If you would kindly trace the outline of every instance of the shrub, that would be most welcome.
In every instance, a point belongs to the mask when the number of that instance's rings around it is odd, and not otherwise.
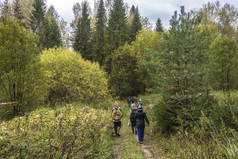
[[[30,114],[23,117],[15,118],[10,121],[1,123],[0,136],[0,158],[79,158],[93,158],[101,156],[105,158],[109,158],[112,145],[108,141],[106,132],[108,131],[109,120],[108,111],[97,110],[87,107],[81,109],[75,108],[68,104],[67,106],[56,110],[46,108],[34,111]]]
[[[48,79],[47,80],[49,91],[49,101],[53,102],[54,101],[58,100],[67,102],[72,101],[102,101],[109,98],[108,91],[108,82],[105,76],[105,72],[100,68],[98,63],[93,63],[89,61],[85,61],[80,54],[64,49],[59,48],[57,49],[51,49],[44,51],[41,57],[41,61],[44,67],[46,75]]]

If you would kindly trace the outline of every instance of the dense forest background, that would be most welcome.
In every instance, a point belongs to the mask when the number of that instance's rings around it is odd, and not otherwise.
[[[121,0],[96,0],[93,9],[86,0],[73,5],[74,20],[68,25],[52,6],[46,6],[45,0],[16,0],[10,1],[6,0],[1,4],[0,21],[0,119],[4,120],[23,115],[42,106],[47,106],[51,107],[78,102],[87,103],[106,103],[116,99],[122,100],[129,96],[135,96],[144,95],[147,102],[154,105],[146,108],[151,119],[154,123],[151,133],[156,134],[185,134],[186,138],[202,147],[205,151],[200,157],[215,158],[221,156],[232,158],[238,153],[237,147],[238,113],[237,94],[238,84],[238,9],[229,4],[221,5],[219,1],[209,2],[199,9],[186,12],[182,5],[179,12],[175,11],[171,17],[169,30],[164,28],[159,16],[154,29],[148,18],[140,14],[139,9],[136,4],[129,7]],[[212,152],[217,147],[226,142],[230,144],[230,150]],[[203,147],[209,141],[214,142],[208,147]],[[191,138],[186,137],[188,132],[192,134]],[[71,111],[75,118],[76,111]],[[147,99],[148,94],[152,96]],[[154,98],[154,94],[158,95]]]

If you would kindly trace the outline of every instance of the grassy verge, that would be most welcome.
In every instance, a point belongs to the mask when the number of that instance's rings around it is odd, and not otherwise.
[[[194,128],[193,132],[186,132],[178,131],[178,133],[170,135],[166,134],[161,134],[159,127],[157,127],[153,119],[153,107],[156,102],[153,101],[159,101],[160,97],[159,95],[150,95],[146,96],[141,96],[145,102],[143,109],[146,111],[152,127],[151,131],[145,131],[146,135],[149,139],[149,146],[152,151],[156,157],[163,158],[171,158],[178,159],[182,158],[186,159],[215,158],[237,158],[238,154],[238,134],[237,130],[229,128],[224,125],[219,129],[214,128],[212,121],[208,117],[203,117],[200,121],[200,129]],[[218,102],[218,107],[225,107],[224,104],[225,95],[219,92],[215,92],[213,95]],[[237,93],[231,93],[229,100],[229,102],[237,101],[238,98]],[[232,109],[233,110],[237,109],[236,102],[234,102]]]

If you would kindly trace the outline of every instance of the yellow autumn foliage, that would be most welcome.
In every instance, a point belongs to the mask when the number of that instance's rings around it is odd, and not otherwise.
[[[24,116],[12,119],[12,120],[1,122],[0,127],[0,158],[17,158],[15,157],[27,158],[78,158],[79,155],[82,158],[94,158],[99,155],[103,156],[103,158],[108,158],[111,145],[107,140],[108,132],[110,123],[110,118],[107,111],[105,110],[94,109],[90,107],[78,108],[80,107],[73,107],[70,103],[65,106],[54,110],[55,109],[46,108],[38,109]],[[103,151],[94,151],[102,148],[100,147],[105,146]]]
[[[66,49],[58,48],[56,49],[55,48],[44,51],[41,56],[41,61],[45,70],[45,73],[47,77],[48,87],[50,93],[49,98],[50,101],[58,100],[70,102],[68,101],[101,101],[109,98],[108,89],[108,81],[105,75],[105,72],[100,68],[99,64],[84,60],[81,55],[75,52]]]

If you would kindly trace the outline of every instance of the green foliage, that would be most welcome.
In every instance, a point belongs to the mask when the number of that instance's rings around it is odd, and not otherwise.
[[[20,0],[21,11],[24,18],[23,20],[22,18],[22,22],[27,29],[31,28],[30,27],[30,21],[31,13],[33,9],[33,6],[34,0]]]
[[[45,48],[46,41],[45,28],[45,20],[46,6],[44,0],[34,0],[33,7],[34,8],[31,13],[30,20],[30,25],[32,30],[35,34],[39,36],[39,46]]]
[[[15,157],[20,158],[78,158],[79,156],[82,158],[95,158],[97,157],[106,158],[110,157],[113,145],[108,137],[108,129],[110,118],[107,111],[97,110],[87,107],[81,109],[67,105],[66,107],[54,110],[48,109],[43,109],[37,110],[23,117],[15,118],[10,121],[1,123],[0,136],[0,158],[13,158]]]
[[[142,25],[140,20],[140,16],[139,12],[138,7],[137,7],[134,12],[134,14],[131,27],[130,28],[130,38],[129,42],[131,42],[135,40],[136,38],[137,33],[141,30],[142,30]]]
[[[53,6],[51,6],[48,10],[46,14],[45,23],[45,28],[44,32],[45,32],[46,41],[47,43],[45,45],[46,48],[60,47],[62,46],[61,33],[59,25],[57,21],[58,17],[59,18],[58,14],[55,10]]]
[[[137,93],[135,88],[140,84],[137,83],[137,79],[139,75],[135,72],[136,70],[137,59],[136,55],[131,49],[130,45],[126,44],[122,47],[120,47],[114,52],[114,56],[112,58],[112,64],[111,73],[110,84],[112,88],[113,94],[117,96],[124,97],[129,96],[133,94],[139,94]]]
[[[160,72],[157,72],[160,65],[161,67],[162,63],[160,62],[160,58],[158,58],[158,54],[160,54],[162,50],[158,43],[163,41],[163,37],[162,34],[159,34],[149,30],[143,29],[143,30],[139,32],[135,41],[132,45],[135,53],[136,53],[139,61],[138,60],[137,67],[138,67],[137,72],[139,74],[139,78],[136,80],[143,82],[143,86],[147,93],[151,93],[160,84],[158,81],[158,76]]]
[[[45,88],[44,79],[38,57],[40,51],[35,47],[38,41],[36,36],[35,36],[30,32],[21,27],[16,20],[10,19],[6,21],[5,26],[2,22],[0,25],[0,90],[1,102],[13,102],[17,103],[13,105],[14,111],[14,115],[17,115],[22,108],[26,106],[31,107],[39,104],[44,101],[46,93]]]
[[[163,28],[162,23],[160,18],[158,18],[156,24],[156,31],[159,32],[163,32]]]
[[[47,43],[45,45],[46,48],[61,47],[62,45],[61,35],[59,27],[55,19],[53,19],[50,21],[46,20],[45,25],[45,34]]]
[[[147,113],[147,115],[150,121],[151,133],[146,135],[151,137],[150,149],[153,151],[154,156],[160,156],[163,158],[182,158],[191,159],[195,158],[199,159],[204,158],[210,159],[211,158],[229,158],[234,159],[238,154],[238,134],[236,130],[228,127],[232,126],[227,122],[222,122],[222,118],[223,119],[230,119],[225,115],[229,112],[237,112],[237,106],[233,107],[230,111],[227,106],[226,102],[230,101],[234,101],[236,104],[238,99],[237,92],[231,92],[229,100],[228,99],[228,94],[224,94],[224,92],[212,92],[211,94],[214,98],[215,101],[218,101],[218,104],[214,105],[209,117],[203,113],[201,119],[197,123],[192,126],[192,131],[184,131],[180,126],[176,134],[161,133],[161,127],[158,127],[157,120],[153,117],[160,117],[158,116],[154,116],[155,112],[155,109],[159,109],[156,103],[160,103],[162,99],[160,94],[153,94],[142,96],[147,105],[143,107]],[[237,122],[237,114],[233,114],[235,115],[231,115],[230,120],[232,117],[231,123]],[[221,111],[217,118],[212,118]],[[164,118],[165,122],[168,121],[167,117]],[[218,107],[222,107],[225,109],[222,110]],[[237,125],[233,125],[236,127],[232,127],[237,129]],[[163,115],[166,113],[160,113]],[[221,120],[215,120],[220,118]],[[163,104],[160,105],[163,106]]]
[[[101,66],[103,65],[103,61],[105,56],[105,40],[106,22],[106,12],[103,0],[100,0],[99,6],[97,11],[96,20],[96,26],[95,31],[93,35],[93,45],[92,43],[93,48],[92,52],[93,59],[94,61],[98,61]]]
[[[91,45],[90,41],[91,37],[90,28],[90,21],[88,11],[88,5],[86,0],[83,4],[82,11],[82,16],[78,21],[77,27],[75,32],[73,45],[74,51],[79,52],[81,53],[82,57],[86,59],[87,60],[92,60],[91,49]]]
[[[11,17],[11,10],[10,5],[8,0],[5,0],[2,8],[1,9],[1,14],[0,21],[4,23],[5,23],[6,20]]]
[[[22,19],[23,21],[24,17],[21,10],[20,0],[15,0],[14,3],[14,16],[17,20],[18,19],[19,22],[23,25]]]
[[[226,3],[225,2],[224,6],[221,6],[221,4],[219,1],[215,1],[213,2],[209,2],[202,7],[199,11],[195,11],[199,16],[203,17],[201,23],[205,25],[215,25],[217,28],[220,35],[225,35],[232,36],[236,35],[237,37],[237,26],[238,18],[237,14],[238,14],[237,8],[234,7],[236,6]]]
[[[110,83],[112,90],[114,95],[124,97],[132,95],[136,95],[145,93],[145,88],[150,86],[150,78],[145,67],[144,62],[149,60],[146,49],[155,50],[157,49],[157,42],[161,36],[151,31],[145,30],[141,30],[137,36],[136,40],[130,44],[125,44],[124,46],[120,47],[113,53],[112,58],[111,76]]]
[[[238,52],[237,50],[238,46],[234,38],[227,36],[220,36],[210,45],[209,54],[209,67],[211,71],[210,72],[208,78],[209,85],[213,87],[212,88],[221,90],[226,91],[228,91],[233,88],[236,88],[237,84],[237,75],[236,77],[237,71],[237,66],[236,66],[238,58]]]
[[[178,20],[174,17],[171,21],[171,27],[168,33],[164,33],[164,40],[161,44],[162,48],[162,52],[157,55],[161,64],[156,70],[160,84],[161,88],[160,90],[163,92],[163,99],[156,110],[158,114],[158,124],[162,124],[161,129],[172,131],[177,131],[176,129],[181,126],[182,126],[184,130],[189,129],[199,120],[200,115],[202,109],[205,109],[205,101],[210,101],[209,97],[206,94],[205,88],[203,86],[204,77],[203,76],[206,70],[205,70],[203,65],[206,60],[205,52],[206,50],[200,40],[203,39],[203,34],[198,34],[197,28],[199,24],[199,18],[195,17],[191,18],[189,13],[180,16]]]
[[[111,59],[112,61],[113,51],[114,51],[119,47],[124,45],[128,40],[128,28],[126,19],[126,14],[124,4],[122,0],[114,0],[113,3],[114,1],[111,11],[110,9],[109,17],[108,26],[106,30],[106,50],[107,54],[105,58],[106,58],[105,63],[105,68],[108,73],[111,74],[111,70],[112,64]]]
[[[221,92],[213,92],[212,94],[217,102],[217,103],[213,108],[209,117],[213,121],[216,126],[217,129],[221,129],[222,125],[223,126],[238,130],[238,104],[237,106],[238,99],[237,92],[231,92],[227,93]]]
[[[47,77],[47,81],[50,93],[49,97],[49,101],[53,102],[57,100],[69,102],[70,101],[86,101],[90,102],[95,101],[101,101],[105,100],[109,98],[108,91],[108,84],[107,80],[105,76],[105,72],[100,68],[98,63],[93,63],[89,61],[85,61],[78,53],[69,51],[69,50],[58,48],[60,49],[51,49],[44,51],[41,57],[41,61],[44,66],[45,73]]]

